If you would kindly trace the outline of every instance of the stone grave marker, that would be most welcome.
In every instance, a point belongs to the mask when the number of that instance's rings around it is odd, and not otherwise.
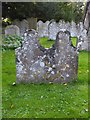
[[[30,18],[27,18],[28,23],[29,25],[29,29],[35,29],[36,31],[37,27],[37,18],[32,18],[34,17]]]
[[[48,49],[46,49],[41,46],[40,45],[38,40],[38,36],[35,30],[30,30],[26,32],[22,46],[16,49],[16,65],[17,75],[16,73],[17,78],[16,82],[18,83],[22,82],[27,83],[47,83],[51,82],[56,83],[64,83],[69,82],[73,80],[77,79],[78,61],[78,56],[77,49],[75,48],[71,45],[70,34],[68,31],[63,32],[63,31],[58,32],[55,43],[52,48]]]
[[[21,21],[17,19],[15,19],[12,24],[13,25],[15,25],[19,27],[20,30],[21,25]]]
[[[29,29],[29,25],[27,19],[26,21],[25,19],[21,21],[20,26],[20,32],[22,36],[26,30]]]
[[[19,37],[20,33],[20,29],[15,25],[10,25],[6,27],[5,30],[5,36],[10,35],[18,35]]]
[[[45,21],[47,22],[43,23],[43,37],[48,37],[48,29],[49,21]]]
[[[54,40],[56,40],[56,36],[58,32],[58,23],[55,22],[57,21],[54,21],[50,22],[48,27],[49,27],[48,31],[49,29],[49,39]]]
[[[38,35],[39,37],[43,37],[43,22],[41,20],[37,22],[37,27]]]
[[[76,23],[72,21],[71,23],[70,32],[72,37],[77,37],[77,30]]]
[[[46,21],[44,24],[42,21],[38,21],[37,26],[37,30],[39,38],[40,37],[48,37],[48,29],[49,21]]]

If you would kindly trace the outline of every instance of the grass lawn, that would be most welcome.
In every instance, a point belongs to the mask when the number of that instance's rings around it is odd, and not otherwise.
[[[62,84],[19,84],[15,86],[12,86],[12,83],[16,81],[16,75],[15,58],[15,54],[14,50],[7,50],[3,52],[2,57],[2,101],[2,117],[5,118],[87,118],[88,116],[88,52],[82,51],[84,52],[80,52],[79,59],[79,63],[78,78],[77,82],[68,83],[67,85]]]
[[[50,48],[55,42],[54,40],[49,40],[47,43],[48,38],[46,37],[44,38],[40,38],[39,41],[42,46],[46,48]],[[76,47],[77,39],[76,37],[72,37],[71,40],[74,47]]]
[[[48,38],[46,37],[44,38],[40,38],[39,41],[42,46],[46,48],[50,48],[55,42],[54,40],[49,40],[47,43]]]

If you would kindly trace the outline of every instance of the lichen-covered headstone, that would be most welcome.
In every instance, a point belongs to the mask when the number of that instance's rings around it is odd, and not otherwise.
[[[8,35],[18,35],[19,37],[20,33],[20,29],[15,25],[10,25],[6,27],[5,29],[5,33],[6,37]]]
[[[77,79],[78,62],[78,58],[77,49],[72,46],[71,43],[70,37],[70,33],[67,31],[64,32],[60,31],[57,35],[55,43],[52,48],[48,49],[46,49],[41,46],[40,45],[38,40],[38,36],[35,30],[31,30],[26,33],[25,32],[25,37],[21,47],[17,48],[16,51],[16,59],[17,79],[17,83],[24,82],[29,83],[27,82],[34,83],[47,83],[51,82],[56,83],[54,82],[63,83],[68,82]]]

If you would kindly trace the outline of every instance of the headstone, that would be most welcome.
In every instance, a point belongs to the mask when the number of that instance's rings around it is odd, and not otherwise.
[[[20,33],[20,29],[15,25],[10,25],[6,27],[5,30],[5,35],[18,35],[19,37]]]
[[[79,40],[79,38],[82,39],[83,42],[82,43],[80,50],[87,50],[88,48],[87,47],[88,45],[87,32],[84,27],[83,22],[79,22],[77,25],[76,23],[72,21],[71,23],[69,22],[65,22],[64,20],[60,20],[57,24],[55,21],[56,20],[52,20],[50,21],[46,21],[46,23],[41,22],[43,21],[38,21],[37,26],[38,36],[41,37],[49,37],[49,39],[55,40],[56,38],[57,33],[60,31],[66,31],[66,30],[70,32],[72,37],[77,37]]]
[[[13,25],[15,25],[19,27],[20,30],[21,25],[21,21],[20,21],[17,19],[15,19],[12,24]]]
[[[43,23],[40,19],[40,21],[38,21],[37,26],[38,35],[39,37],[43,37],[43,32],[42,34],[43,28]]]
[[[54,21],[52,21],[49,25],[49,30],[48,28],[49,32],[49,39],[54,40],[56,40],[56,36],[58,32],[58,23],[57,23]]]
[[[76,23],[72,21],[71,23],[70,32],[72,37],[77,37],[77,32]]]
[[[48,29],[49,21],[46,21],[44,24],[42,21],[38,21],[37,26],[37,30],[39,38],[40,37],[48,37]]]
[[[37,27],[37,18],[32,18],[34,17],[30,18],[27,18],[28,23],[29,25],[29,29],[35,29],[36,31]]]
[[[48,29],[49,21],[45,21],[47,22],[43,23],[43,35],[44,37],[48,37]]]
[[[30,83],[47,83],[51,82],[56,83],[64,83],[69,82],[73,80],[77,79],[78,59],[77,50],[72,46],[71,45],[70,37],[70,33],[66,31],[64,32],[60,31],[57,35],[55,43],[52,48],[48,49],[46,49],[41,46],[40,45],[38,40],[38,36],[36,32],[33,30],[26,32],[24,40],[22,44],[22,47],[17,48],[16,51],[16,60],[17,78],[17,83],[23,82]]]
[[[84,27],[82,22],[79,22],[77,25],[77,35],[78,39],[82,39],[83,42],[82,42],[80,50],[88,50],[88,45],[87,32]]]
[[[66,24],[66,30],[70,32],[70,27],[71,27],[69,22],[66,22],[65,26]]]
[[[84,26],[87,31],[87,35],[88,43],[88,51],[90,51],[90,0],[88,0],[87,4],[86,5],[85,13],[84,18]]]
[[[28,28],[29,30],[29,25],[27,20],[23,19],[20,24],[20,32],[22,36]]]

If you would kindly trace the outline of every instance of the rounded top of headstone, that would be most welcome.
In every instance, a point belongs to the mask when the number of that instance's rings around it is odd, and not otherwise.
[[[38,23],[43,23],[43,21],[39,20]]]
[[[10,25],[8,26],[4,29],[14,28],[19,29],[18,26],[14,25]]]
[[[57,23],[56,22],[53,18],[51,21],[50,19],[49,25],[53,23]]]
[[[69,31],[65,30],[62,30],[57,33],[57,38],[59,38],[59,40],[62,36],[63,35],[71,36]]]
[[[48,24],[51,22],[49,21],[44,22],[47,24]]]

